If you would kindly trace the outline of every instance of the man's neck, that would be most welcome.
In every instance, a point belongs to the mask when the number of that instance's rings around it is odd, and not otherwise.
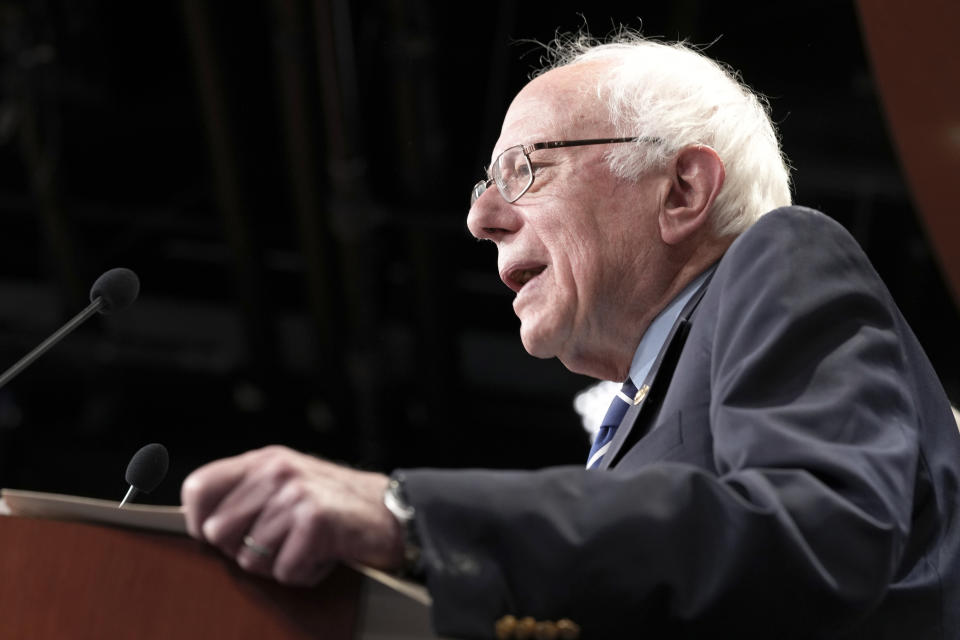
[[[611,356],[606,362],[616,364],[585,373],[603,380],[623,381],[629,375],[640,343],[647,334],[651,326],[678,297],[720,259],[735,238],[730,237],[716,239],[700,247],[695,255],[676,268],[654,305],[647,308],[641,318],[632,324],[632,338],[628,338],[615,352],[611,348]]]

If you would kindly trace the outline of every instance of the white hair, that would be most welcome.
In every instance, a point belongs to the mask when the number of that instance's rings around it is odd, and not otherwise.
[[[560,36],[548,46],[548,65],[540,73],[563,66],[596,61],[610,62],[605,72],[597,75],[597,96],[607,105],[611,122],[619,136],[658,139],[660,144],[644,143],[611,146],[607,159],[614,174],[623,179],[637,179],[646,169],[663,165],[683,148],[692,145],[705,145],[716,151],[725,167],[725,182],[715,201],[713,214],[714,228],[719,235],[737,235],[749,227],[765,212],[791,203],[789,170],[769,115],[769,104],[740,81],[737,74],[683,43],[664,43],[647,39],[633,32],[622,31],[611,40],[601,43],[587,36]]]

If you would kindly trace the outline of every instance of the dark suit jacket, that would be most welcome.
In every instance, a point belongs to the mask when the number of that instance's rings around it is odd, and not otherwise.
[[[425,556],[427,584],[434,598],[433,620],[438,633],[458,637],[488,637],[504,613],[546,620],[569,618],[583,629],[583,637],[960,638],[960,524],[957,520],[960,437],[938,378],[883,284],[854,240],[837,223],[814,211],[795,207],[773,210],[735,241],[720,262],[688,324],[677,327],[647,400],[627,413],[601,471],[566,466],[531,472],[404,470]]]

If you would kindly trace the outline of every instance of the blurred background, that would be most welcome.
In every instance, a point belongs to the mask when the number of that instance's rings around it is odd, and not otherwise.
[[[97,316],[0,391],[0,486],[120,498],[126,489],[122,474],[131,455],[147,442],[163,442],[171,452],[171,475],[145,502],[176,504],[182,477],[205,461],[276,442],[369,469],[415,466],[537,467],[583,461],[589,446],[572,398],[593,381],[524,354],[509,292],[496,275],[495,247],[472,240],[465,227],[469,188],[483,174],[507,104],[540,60],[539,42],[585,25],[598,36],[621,24],[667,39],[685,38],[741,72],[746,82],[768,97],[794,171],[795,202],[823,210],[848,228],[864,247],[929,354],[952,400],[960,400],[960,352],[955,335],[958,317],[892,144],[854,3],[835,0],[786,3],[685,0],[673,2],[490,2],[471,5],[425,0],[289,0],[126,3],[98,0],[0,2],[0,368],[4,370],[85,306],[91,283],[109,267],[128,266],[142,278],[141,297],[131,308],[111,316]]]

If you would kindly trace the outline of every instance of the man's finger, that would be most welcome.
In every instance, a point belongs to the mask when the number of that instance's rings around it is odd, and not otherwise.
[[[184,481],[181,488],[181,502],[183,506],[187,529],[190,535],[199,539],[204,539],[202,528],[203,524],[224,498],[242,479],[254,463],[254,451],[242,455],[215,461],[201,467],[190,474]]]
[[[331,520],[330,515],[317,510],[325,507],[309,501],[297,503],[291,513],[292,525],[283,545],[279,551],[273,567],[273,575],[280,582],[293,585],[308,586],[315,584],[329,572],[335,554],[334,543],[336,536],[342,533],[343,522]]]
[[[244,568],[260,575],[269,576],[273,574],[273,566],[293,525],[292,510],[295,504],[301,499],[303,493],[299,486],[287,484],[274,493],[260,511],[255,520],[248,528],[236,553],[237,562]]]

